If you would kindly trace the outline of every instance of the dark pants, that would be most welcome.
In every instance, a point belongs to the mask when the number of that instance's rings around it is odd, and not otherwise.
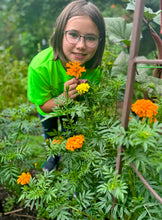
[[[49,135],[48,132],[53,132],[53,130],[59,131],[58,130],[58,119],[60,118],[56,117],[51,117],[53,118],[50,118],[42,122],[41,121],[44,132],[45,139],[51,139],[55,136],[52,135]],[[58,168],[58,163],[60,159],[60,156],[55,155],[57,156],[53,157],[51,155],[50,159],[47,160],[43,165],[43,169],[45,170],[49,170],[49,171],[55,168]],[[39,118],[42,120],[44,117],[39,114]],[[63,120],[59,120],[61,121],[62,130],[63,130],[62,121]]]
[[[54,137],[55,136],[51,136],[47,133],[49,132],[53,132],[53,130],[59,131],[58,130],[58,117],[53,117],[51,118],[50,118],[42,122],[41,122],[44,132],[45,139],[50,139]],[[42,120],[44,117],[39,114],[39,118]]]

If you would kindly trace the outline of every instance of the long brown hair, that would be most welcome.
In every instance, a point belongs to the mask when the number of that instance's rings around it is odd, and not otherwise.
[[[84,0],[75,0],[68,4],[61,13],[57,19],[56,24],[55,32],[52,34],[50,43],[54,50],[54,60],[60,58],[63,64],[67,63],[68,61],[65,56],[63,52],[62,46],[63,40],[64,30],[67,23],[69,19],[75,16],[81,16],[88,15],[96,25],[99,31],[99,35],[100,39],[99,43],[98,48],[93,58],[90,60],[85,64],[86,68],[91,68],[89,69],[95,68],[99,65],[101,65],[102,58],[105,44],[105,25],[103,17],[101,13],[97,7],[93,4]]]

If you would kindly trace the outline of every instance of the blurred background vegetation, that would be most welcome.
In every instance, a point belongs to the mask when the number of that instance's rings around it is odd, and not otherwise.
[[[0,11],[0,20],[3,22],[0,22],[0,43],[1,49],[6,48],[12,46],[11,53],[19,59],[25,58],[28,63],[37,52],[38,48],[38,43],[42,49],[48,47],[49,43],[49,39],[55,26],[55,22],[58,16],[64,7],[71,1],[69,0],[27,0],[29,1],[23,0],[1,0]],[[104,0],[100,1],[96,0],[91,1],[98,6],[105,16],[114,16],[113,11],[121,11],[114,8],[109,9],[112,2],[120,4],[125,4],[121,1],[110,1]]]
[[[64,7],[72,1],[68,0],[1,0],[0,9],[0,73],[1,77],[0,88],[0,111],[6,107],[9,107],[17,105],[27,101],[26,94],[26,82],[28,65],[32,58],[41,50],[49,46],[49,40],[55,26],[56,19]],[[104,17],[123,17],[128,23],[132,22],[133,12],[127,11],[126,6],[129,0],[91,0],[94,4],[98,6]],[[146,56],[155,49],[155,45],[150,36],[146,27],[143,27],[143,37],[141,47],[142,55]],[[146,0],[146,6],[151,8],[154,11],[159,10],[160,1],[154,0]],[[160,33],[159,26],[154,26],[158,33]]]
[[[55,22],[58,16],[64,7],[71,1],[69,0],[12,0],[1,0],[0,9],[0,49],[2,50],[11,47],[11,53],[18,59],[24,58],[28,62],[30,62],[31,58],[36,54],[38,49],[38,45],[40,45],[41,49],[48,47],[49,43],[49,39],[55,26]],[[127,19],[131,19],[128,17],[128,13],[125,9],[126,5],[128,1],[124,0],[92,0],[92,2],[97,5],[105,17],[115,17],[122,16]],[[150,7],[155,11],[159,9],[159,1],[155,0],[148,0],[146,6]]]

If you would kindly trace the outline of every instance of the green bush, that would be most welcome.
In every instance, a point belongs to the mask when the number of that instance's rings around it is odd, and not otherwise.
[[[91,84],[88,93],[83,94],[83,99],[79,101],[74,101],[67,99],[62,99],[65,103],[63,108],[58,107],[47,117],[53,117],[57,115],[67,115],[64,121],[65,132],[58,131],[54,131],[55,139],[62,139],[61,143],[53,140],[49,140],[46,147],[39,146],[38,148],[33,146],[33,142],[28,142],[31,133],[40,133],[39,126],[30,118],[31,110],[28,106],[24,106],[11,110],[5,110],[1,116],[1,130],[6,133],[1,134],[0,172],[1,182],[9,189],[14,189],[19,205],[23,206],[27,206],[38,211],[38,218],[55,219],[110,219],[114,196],[119,200],[115,207],[112,215],[114,219],[139,219],[143,217],[147,219],[151,218],[155,219],[159,219],[162,213],[158,202],[143,185],[130,166],[130,162],[134,162],[136,166],[149,183],[160,195],[161,173],[161,159],[156,157],[161,154],[161,135],[159,134],[161,125],[158,122],[154,124],[149,124],[146,120],[142,123],[140,119],[132,115],[132,119],[129,124],[128,131],[124,131],[120,124],[119,115],[117,115],[117,102],[123,100],[123,95],[125,83],[121,77],[113,78],[105,75],[98,86]],[[43,173],[40,169],[40,165],[36,168],[34,163],[43,163],[46,157],[53,155],[61,154],[61,158],[59,169]],[[84,139],[83,145],[81,148],[71,151],[66,149],[68,138],[76,135],[83,135]],[[123,143],[126,147],[125,152],[123,155],[123,170],[121,175],[116,176],[115,169],[117,150]],[[32,176],[29,183],[23,186],[17,184],[18,176],[23,172],[30,172]],[[8,199],[6,206],[10,202],[14,202]],[[74,123],[76,117],[79,119]]]
[[[8,49],[0,52],[0,67],[1,65],[0,73],[1,77],[0,88],[0,110],[10,107],[14,107],[23,103],[27,102],[27,94],[26,96],[27,88],[27,72],[28,66],[26,62],[22,60],[22,61],[17,60],[11,56],[10,52],[10,48]]]
[[[161,143],[162,139],[160,133],[161,124],[157,122],[152,124],[145,120],[141,122],[140,118],[136,117],[132,114],[132,119],[129,123],[128,131],[124,131],[120,124],[119,116],[116,113],[116,99],[121,100],[121,96],[124,83],[122,79],[104,78],[98,87],[91,85],[89,92],[84,94],[84,98],[81,102],[61,99],[66,103],[63,108],[58,107],[46,118],[63,114],[68,116],[64,120],[64,126],[67,132],[54,132],[55,136],[54,140],[49,140],[46,150],[47,156],[61,155],[61,162],[58,170],[38,174],[33,176],[28,184],[22,187],[22,193],[19,201],[24,201],[27,206],[35,207],[39,213],[46,213],[46,219],[107,219],[111,219],[111,211],[113,204],[114,195],[118,200],[112,215],[114,219],[121,219],[125,220],[132,219],[142,219],[143,216],[146,219],[159,219],[161,215],[160,203],[152,196],[131,168],[130,163],[134,162],[137,168],[147,180],[152,187],[161,195],[161,158],[157,158],[161,153]],[[66,149],[67,143],[70,137],[75,137],[75,135],[83,135],[85,141],[81,148],[71,151]],[[123,169],[122,174],[117,176],[115,169],[117,150],[122,144],[126,146],[125,153],[123,153]],[[74,121],[77,116],[77,122]],[[55,140],[61,140],[61,142]]]

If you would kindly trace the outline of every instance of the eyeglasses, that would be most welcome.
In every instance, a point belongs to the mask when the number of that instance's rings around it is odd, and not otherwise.
[[[84,36],[85,35],[81,35],[76,31],[68,30],[64,32],[66,39],[68,42],[75,45],[76,44],[80,41],[81,37],[83,38],[85,43],[87,47],[93,48],[97,46],[95,45],[97,45],[99,41],[99,37],[95,36],[97,35],[92,34],[88,34]]]

